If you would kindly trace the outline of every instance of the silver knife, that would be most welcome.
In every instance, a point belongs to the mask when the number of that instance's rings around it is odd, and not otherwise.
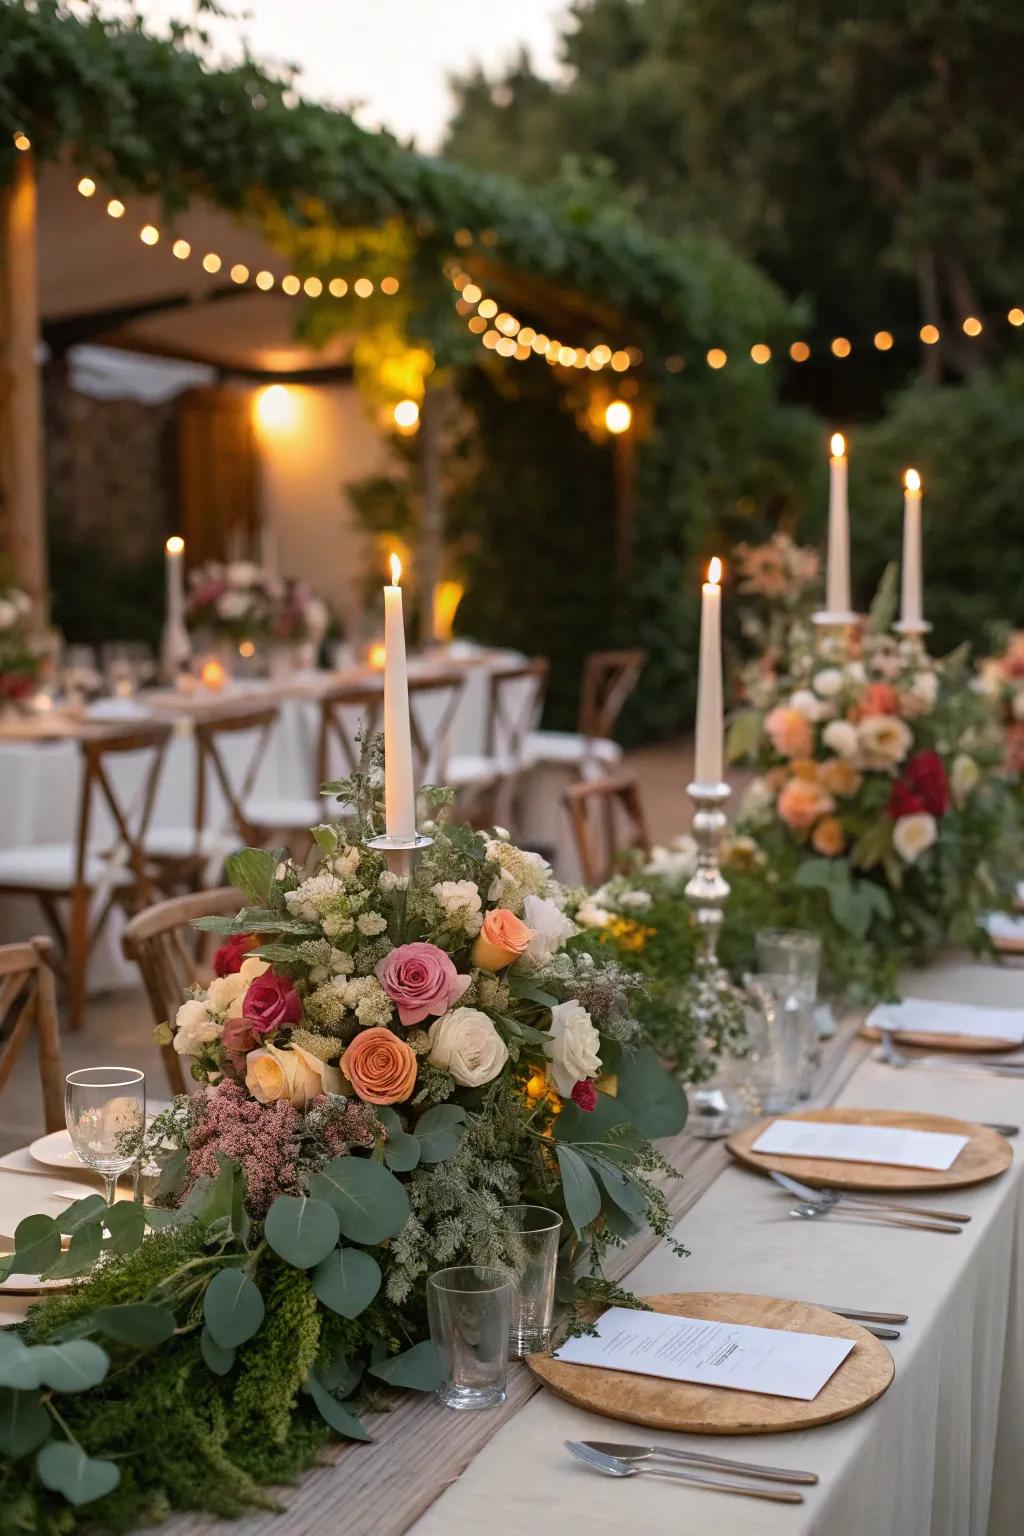
[[[816,1473],[749,1463],[678,1448],[595,1441],[583,1441],[587,1445],[599,1452],[631,1463],[661,1458],[730,1473],[734,1475],[756,1477],[763,1480],[808,1485],[817,1483],[819,1479]]]
[[[810,1303],[819,1306],[823,1309],[850,1320],[876,1323],[881,1324],[906,1324],[909,1320],[909,1314],[858,1310],[818,1303]]]
[[[962,1223],[971,1221],[971,1215],[962,1213],[957,1214],[928,1207],[904,1204],[871,1197],[861,1193],[810,1187],[778,1171],[772,1171],[770,1177],[777,1184],[804,1201],[820,1202],[826,1198],[870,1209],[894,1211],[915,1216]]]

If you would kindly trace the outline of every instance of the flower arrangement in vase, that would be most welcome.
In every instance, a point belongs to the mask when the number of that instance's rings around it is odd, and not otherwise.
[[[222,638],[236,644],[248,641],[254,645],[283,645],[320,644],[328,624],[327,608],[305,583],[284,579],[251,561],[232,561],[225,564],[211,561],[190,572],[185,617],[189,629],[208,638],[212,643]]]
[[[1003,724],[1006,771],[1017,780],[1024,780],[1024,630],[1009,633],[1002,650],[997,655],[982,659],[978,668],[978,685],[993,702]]]
[[[0,705],[18,702],[30,696],[37,683],[43,666],[44,654],[32,629],[32,602],[28,595],[15,587],[0,585]]]

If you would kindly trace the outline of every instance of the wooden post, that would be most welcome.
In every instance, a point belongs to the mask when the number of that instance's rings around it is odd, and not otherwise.
[[[618,578],[620,611],[623,616],[628,612],[629,596],[633,564],[635,497],[635,447],[634,443],[635,419],[627,431],[615,437],[613,441],[615,527],[614,532],[615,559]]]
[[[416,575],[419,597],[419,627],[421,644],[428,648],[434,641],[433,616],[434,591],[440,578],[443,560],[444,512],[441,476],[441,430],[445,399],[443,391],[425,391],[420,414],[420,438],[422,485],[422,510]]]
[[[37,350],[39,337],[36,229],[36,183],[32,155],[23,152],[16,157],[13,183],[0,189],[0,552],[10,561],[14,581],[34,598],[41,615],[47,610],[48,592],[42,447],[42,406]]]

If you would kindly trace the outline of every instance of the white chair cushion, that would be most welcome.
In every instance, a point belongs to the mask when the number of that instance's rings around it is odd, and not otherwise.
[[[75,883],[76,847],[70,844],[41,844],[0,851],[0,888],[21,886],[58,892],[70,890]],[[135,877],[129,867],[112,870],[106,858],[99,852],[90,851],[86,857],[85,882],[91,889],[103,885],[120,887],[132,883]]]
[[[529,733],[526,745],[527,757],[534,763],[549,763],[576,767],[585,762],[595,762],[603,766],[613,766],[621,760],[623,754],[620,746],[612,740],[604,738],[589,738],[577,733],[542,730]]]
[[[156,857],[175,859],[187,858],[198,852],[205,860],[220,855],[227,856],[242,847],[242,841],[236,832],[213,828],[202,828],[197,845],[195,831],[192,826],[170,826],[153,828],[147,833],[144,846],[147,854]]]
[[[339,809],[338,802],[330,798],[296,798],[266,796],[248,801],[243,809],[246,817],[253,826],[275,830],[308,829],[336,818]]]
[[[482,754],[457,754],[450,757],[441,781],[454,789],[489,784],[514,771],[513,765],[507,760]]]

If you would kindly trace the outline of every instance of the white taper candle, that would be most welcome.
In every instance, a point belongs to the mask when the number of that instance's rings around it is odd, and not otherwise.
[[[831,440],[828,542],[826,584],[826,610],[829,614],[846,615],[851,611],[847,461],[845,440],[842,434],[836,432]]]
[[[694,779],[699,785],[717,785],[722,781],[723,765],[723,699],[721,637],[721,561],[716,557],[709,562],[708,578],[702,587],[700,641]]]
[[[904,510],[901,578],[901,624],[908,627],[921,625],[923,621],[923,581],[922,574],[921,479],[916,469],[907,469],[904,478]]]
[[[397,555],[391,555],[392,584],[384,587],[385,639],[384,705],[386,833],[390,838],[412,838],[416,832],[416,816],[402,591],[399,585],[401,565]]]

